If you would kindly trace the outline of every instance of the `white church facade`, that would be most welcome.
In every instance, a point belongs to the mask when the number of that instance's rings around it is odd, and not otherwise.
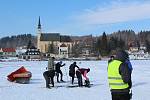
[[[40,20],[40,16],[39,19],[37,31],[37,47],[41,53],[45,54],[49,54],[58,58],[68,58],[72,51],[72,44],[70,36],[59,35],[61,34],[59,33],[46,33],[42,32],[41,24]],[[64,46],[66,47],[63,47]]]

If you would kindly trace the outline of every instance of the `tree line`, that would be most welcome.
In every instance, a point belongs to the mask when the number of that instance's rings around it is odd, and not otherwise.
[[[115,32],[109,35],[107,35],[105,34],[107,33],[103,32],[102,36],[101,36],[98,38],[96,47],[98,52],[103,56],[107,56],[107,55],[115,53],[118,49],[121,49],[128,50],[130,46],[135,46],[137,47],[144,46],[146,47],[146,51],[150,52],[150,31],[142,31],[136,34],[133,30],[125,30],[121,31]]]
[[[18,35],[9,37],[9,36],[1,38],[0,41],[0,48],[14,48],[18,47],[27,46],[29,41],[33,41],[31,42],[36,45],[36,40],[37,42],[36,37],[37,36],[33,36],[30,34],[21,34],[23,35]]]
[[[72,53],[74,56],[75,57],[79,57],[85,49],[87,49],[89,50],[91,55],[94,56],[96,56],[100,54],[102,56],[107,56],[113,54],[119,49],[123,49],[128,50],[130,46],[137,46],[139,47],[143,45],[146,46],[146,51],[150,52],[150,31],[143,31],[136,33],[132,30],[124,30],[120,31],[120,29],[118,32],[114,32],[111,34],[110,34],[103,32],[102,35],[101,35],[97,37],[93,37],[91,34],[88,39],[82,39],[85,37],[82,37],[78,36],[73,39],[74,37],[71,36],[72,42],[74,42],[74,44],[72,48]],[[22,34],[24,35],[19,35],[8,37],[4,37],[0,39],[0,48],[13,48],[27,46],[29,42],[32,42],[35,47],[37,46],[37,37],[30,34]],[[76,42],[73,41],[76,40],[80,39],[81,41],[76,43]],[[53,50],[52,46],[52,45],[50,45],[48,46],[52,48]],[[52,51],[50,48],[49,51],[49,52]]]

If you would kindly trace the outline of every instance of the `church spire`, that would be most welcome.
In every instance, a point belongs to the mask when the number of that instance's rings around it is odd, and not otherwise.
[[[40,16],[39,17],[38,28],[40,31],[41,29],[41,27]]]
[[[40,41],[42,30],[41,32],[41,28],[40,15],[39,18],[37,30],[37,48],[40,49]]]

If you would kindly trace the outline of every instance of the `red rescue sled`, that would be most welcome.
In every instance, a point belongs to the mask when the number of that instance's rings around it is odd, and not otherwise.
[[[28,71],[23,67],[22,67],[17,70],[11,73],[7,76],[7,79],[12,82],[20,83],[25,84],[29,83],[31,76],[32,78],[32,73]]]

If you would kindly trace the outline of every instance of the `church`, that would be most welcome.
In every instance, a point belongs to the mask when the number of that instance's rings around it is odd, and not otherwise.
[[[41,53],[46,54],[46,55],[49,54],[52,56],[56,57],[57,58],[68,58],[70,55],[72,51],[72,41],[70,37],[70,36],[61,35],[60,33],[46,33],[42,32],[41,22],[40,20],[40,16],[39,18],[37,30],[37,47]]]

